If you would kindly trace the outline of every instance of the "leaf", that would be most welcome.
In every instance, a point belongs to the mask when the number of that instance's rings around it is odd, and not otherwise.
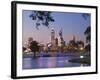
[[[36,20],[36,16],[34,16],[33,15],[32,20]]]
[[[42,25],[41,24],[47,27],[48,27],[50,22],[54,22],[54,20],[52,16],[51,15],[52,12],[44,11],[32,11],[32,13],[29,17],[33,18],[32,19],[32,20],[36,20],[36,27],[38,30],[38,26]]]
[[[83,13],[82,15],[85,20],[87,20],[87,19],[90,15],[87,13]]]
[[[43,21],[44,20],[42,16],[38,16],[39,19]]]
[[[32,18],[33,16],[33,14],[29,14],[31,15],[28,17]]]

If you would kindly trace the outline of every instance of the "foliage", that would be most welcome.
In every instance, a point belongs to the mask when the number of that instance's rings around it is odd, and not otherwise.
[[[36,28],[39,29],[39,26],[42,25],[43,25],[49,28],[49,24],[50,22],[54,22],[54,20],[52,16],[51,17],[51,12],[47,11],[32,11],[31,15],[29,16],[31,19],[36,21]]]
[[[86,41],[87,43],[90,42],[91,36],[91,28],[92,27],[88,26],[84,33],[86,36]]]
[[[82,16],[86,21],[89,16],[90,18],[90,14],[87,13],[83,13]]]
[[[86,35],[90,33],[91,31],[91,30],[90,26],[88,26],[84,33]]]
[[[84,47],[84,42],[80,40],[81,41],[77,41],[78,46],[81,45]]]
[[[86,64],[91,65],[91,60],[89,56],[86,57],[81,59],[82,58],[74,58],[70,60],[69,61],[69,62],[78,63]]]
[[[29,48],[33,53],[34,51],[34,57],[36,57],[36,52],[39,52],[39,48],[40,48],[37,41],[33,41],[33,38],[29,38],[28,42],[29,40]]]

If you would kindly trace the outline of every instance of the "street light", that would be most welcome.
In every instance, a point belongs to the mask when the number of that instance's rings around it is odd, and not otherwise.
[[[80,57],[81,59],[85,57],[81,55]]]

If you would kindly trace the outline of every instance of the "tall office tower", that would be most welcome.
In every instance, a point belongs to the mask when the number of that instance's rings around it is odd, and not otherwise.
[[[58,43],[59,46],[62,47],[64,43],[63,35],[62,32],[62,28],[59,32]]]
[[[53,27],[51,30],[51,43],[53,47],[55,44],[55,32]]]
[[[75,35],[72,36],[72,37],[73,42],[74,41],[76,40]]]

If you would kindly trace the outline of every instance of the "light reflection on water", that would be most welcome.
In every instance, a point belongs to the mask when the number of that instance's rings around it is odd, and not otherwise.
[[[51,68],[64,67],[79,67],[82,66],[80,67],[85,66],[89,66],[86,64],[76,63],[72,63],[68,61],[68,60],[72,58],[72,56],[68,57],[70,56],[66,57],[45,57],[31,58],[23,58],[23,69],[33,69],[46,68]]]

